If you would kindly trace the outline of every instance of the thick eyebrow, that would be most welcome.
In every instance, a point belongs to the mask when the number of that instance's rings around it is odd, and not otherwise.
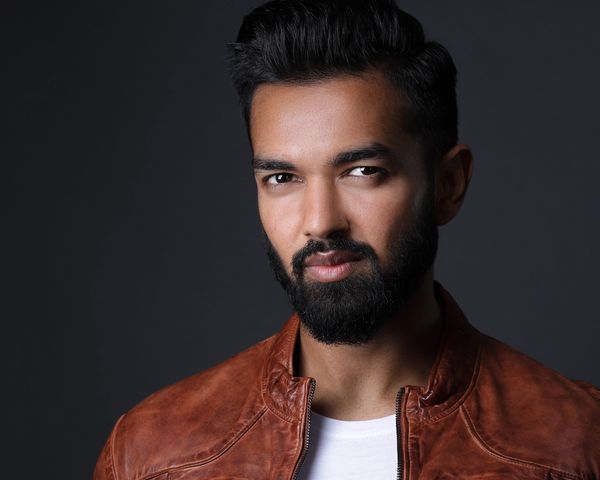
[[[388,147],[379,143],[374,143],[369,145],[362,147],[339,153],[331,160],[330,165],[333,166],[338,166],[363,160],[376,158],[380,158],[390,160],[394,157],[392,150]]]
[[[379,143],[373,143],[365,146],[338,153],[335,157],[328,162],[328,165],[334,167],[367,159],[380,158],[390,160],[394,157],[392,150],[388,147]],[[261,170],[266,171],[273,170],[282,170],[295,171],[296,168],[294,164],[283,160],[266,158],[255,156],[252,162],[254,170]]]
[[[272,170],[296,170],[296,167],[292,163],[281,160],[264,158],[254,156],[252,164],[254,170],[263,170],[267,171]]]

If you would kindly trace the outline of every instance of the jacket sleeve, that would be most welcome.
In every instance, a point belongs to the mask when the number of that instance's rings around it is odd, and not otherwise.
[[[95,467],[93,476],[93,480],[120,480],[117,475],[114,463],[114,443],[118,427],[124,415],[119,418],[119,419],[115,425],[100,454]]]

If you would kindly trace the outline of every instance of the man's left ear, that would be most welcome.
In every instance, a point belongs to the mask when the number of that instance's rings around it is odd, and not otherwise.
[[[444,225],[454,218],[457,214],[462,204],[471,178],[473,166],[473,156],[469,146],[462,144],[457,144],[446,153],[440,160],[436,169],[436,219],[438,225]]]

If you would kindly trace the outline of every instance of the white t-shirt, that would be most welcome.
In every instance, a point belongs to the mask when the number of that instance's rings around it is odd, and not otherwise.
[[[309,443],[309,448],[299,475],[299,480],[388,480],[396,478],[398,461],[397,456],[397,440],[395,415],[364,421],[342,421],[322,416],[312,412]]]

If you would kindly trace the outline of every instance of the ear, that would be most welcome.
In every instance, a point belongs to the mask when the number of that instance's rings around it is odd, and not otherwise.
[[[462,144],[457,144],[442,157],[438,164],[436,174],[436,219],[438,225],[444,225],[453,219],[459,211],[463,201],[471,178],[473,166],[473,156],[469,146]]]

